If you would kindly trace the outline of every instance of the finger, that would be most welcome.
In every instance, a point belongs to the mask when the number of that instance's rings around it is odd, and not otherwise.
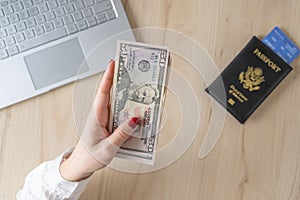
[[[109,65],[107,69],[104,74],[99,87],[98,93],[109,93],[113,82],[114,71],[115,61],[113,60],[112,59],[109,63]]]
[[[110,90],[113,82],[114,72],[114,67],[115,63],[114,60],[111,60],[108,67],[103,76],[101,81],[96,95],[95,100],[96,107],[100,107],[107,108],[108,102],[109,104]]]
[[[139,118],[135,117],[132,118],[127,120],[122,123],[107,139],[110,142],[114,145],[118,147],[119,147],[133,134],[135,129],[138,125],[140,122]]]

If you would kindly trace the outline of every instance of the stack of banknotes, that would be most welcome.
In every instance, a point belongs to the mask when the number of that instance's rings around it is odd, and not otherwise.
[[[121,123],[127,119],[135,116],[140,118],[141,122],[135,130],[132,138],[124,143],[116,155],[117,157],[153,165],[154,161],[157,142],[159,132],[159,128],[168,77],[170,65],[169,59],[170,57],[169,49],[166,47],[134,42],[124,41],[118,41],[117,47],[114,77],[111,98],[111,106],[109,128],[112,133]]]

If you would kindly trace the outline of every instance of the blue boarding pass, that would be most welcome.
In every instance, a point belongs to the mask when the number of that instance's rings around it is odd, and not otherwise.
[[[287,63],[289,64],[292,63],[295,58],[299,55],[300,55],[300,50],[287,36],[280,28],[276,26],[268,35],[263,38],[262,42],[268,46],[271,49],[278,55]]]

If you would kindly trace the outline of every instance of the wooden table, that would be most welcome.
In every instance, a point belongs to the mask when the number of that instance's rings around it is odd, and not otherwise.
[[[197,156],[206,130],[205,125],[210,122],[210,98],[203,91],[205,85],[202,78],[196,75],[189,69],[177,68],[184,74],[189,77],[195,90],[197,98],[203,102],[201,111],[202,121],[194,141],[187,151],[178,160],[168,167],[150,173],[140,174],[123,173],[109,168],[97,172],[93,177],[81,199],[148,200],[153,199],[172,200],[170,199],[205,200],[218,200],[265,199],[293,200],[300,199],[300,120],[299,107],[300,93],[300,58],[292,64],[294,70],[271,95],[245,124],[241,125],[231,116],[227,114],[221,136],[213,151],[202,161]],[[248,1],[228,0],[224,1],[216,0],[122,0],[132,28],[151,27],[169,28],[183,33],[192,38],[204,47],[216,63],[220,70],[224,68],[254,34],[261,37],[267,34],[274,26],[279,25],[292,39],[296,44],[300,45],[300,1],[294,0],[256,0]],[[13,199],[17,192],[22,186],[26,175],[41,162],[52,159],[68,148],[74,146],[78,138],[72,113],[72,100],[74,84],[70,84],[53,91],[7,108],[0,111],[0,200]],[[165,104],[172,110],[173,101],[170,94]]]

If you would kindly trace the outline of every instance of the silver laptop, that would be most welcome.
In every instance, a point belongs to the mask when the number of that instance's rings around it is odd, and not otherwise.
[[[115,57],[116,39],[134,40],[134,36],[130,30],[130,26],[120,0],[0,0],[0,109],[13,104],[48,91],[52,89],[73,81],[79,78],[83,78],[105,70],[110,59]],[[126,34],[122,34],[118,37],[111,37],[126,30]]]

